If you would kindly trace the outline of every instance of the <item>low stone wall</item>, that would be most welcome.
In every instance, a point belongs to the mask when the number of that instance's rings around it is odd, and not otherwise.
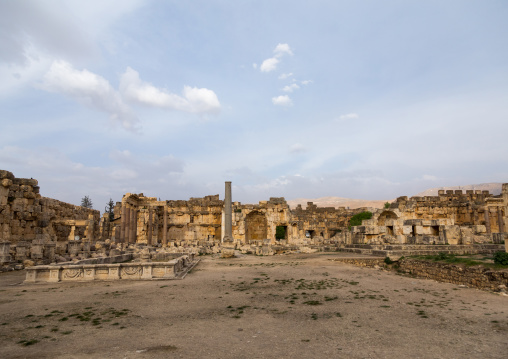
[[[50,282],[73,281],[116,280],[147,280],[168,279],[183,278],[187,272],[195,266],[199,261],[192,255],[184,255],[175,259],[165,262],[144,262],[105,264],[56,265],[38,266],[27,268],[25,283]]]
[[[473,266],[469,267],[447,263],[409,259],[404,259],[398,262],[398,270],[421,278],[432,279],[437,281],[458,284],[481,289],[498,291],[501,285],[508,287],[508,270],[494,270],[481,266]]]
[[[427,261],[412,259],[402,259],[391,266],[384,263],[384,259],[378,258],[338,258],[332,260],[340,262],[362,267],[383,267],[389,269],[395,269],[399,272],[407,274],[421,278],[463,285],[480,289],[496,291],[505,290],[508,286],[508,270],[494,270],[481,266],[473,266],[469,267],[465,266],[439,262]]]

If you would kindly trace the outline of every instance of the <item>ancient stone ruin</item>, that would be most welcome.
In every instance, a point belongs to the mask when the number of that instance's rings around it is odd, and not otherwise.
[[[107,263],[98,259],[126,255],[140,263],[174,260],[185,255],[219,253],[225,258],[239,253],[265,255],[296,252],[337,251],[350,251],[382,256],[427,253],[439,250],[451,253],[486,253],[506,248],[507,232],[508,184],[503,184],[501,196],[494,196],[485,191],[440,191],[438,196],[420,197],[400,197],[387,208],[377,210],[366,208],[319,208],[310,201],[305,209],[300,205],[291,210],[284,198],[274,198],[254,204],[244,204],[232,201],[231,182],[226,182],[225,201],[214,195],[186,200],[160,200],[140,194],[127,193],[115,206],[113,217],[106,213],[101,217],[100,212],[40,196],[37,180],[15,178],[11,172],[0,170],[0,263],[3,269],[30,267],[34,265],[61,265],[60,269],[45,269],[48,279],[56,272],[59,280],[72,277],[62,266],[81,263],[82,269],[73,268],[76,278],[91,279],[117,276],[104,273],[106,267],[85,267],[101,265],[115,265],[121,279],[122,268],[129,268],[114,261]],[[140,278],[157,277],[161,273],[158,266],[143,264],[136,269]],[[363,221],[362,225],[350,227],[351,216],[368,210],[373,212],[372,218]],[[177,276],[178,270],[171,275]]]

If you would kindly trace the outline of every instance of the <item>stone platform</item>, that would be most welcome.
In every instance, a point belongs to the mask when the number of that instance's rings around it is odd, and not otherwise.
[[[147,280],[182,279],[200,261],[192,254],[178,256],[177,258],[168,261],[156,262],[137,262],[106,264],[84,264],[52,265],[38,266],[26,268],[27,273],[24,283],[78,281],[111,280]]]

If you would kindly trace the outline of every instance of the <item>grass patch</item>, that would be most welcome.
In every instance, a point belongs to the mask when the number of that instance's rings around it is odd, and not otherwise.
[[[35,339],[32,339],[28,340],[22,340],[17,343],[20,344],[24,346],[29,346],[35,344],[39,342],[39,340]]]

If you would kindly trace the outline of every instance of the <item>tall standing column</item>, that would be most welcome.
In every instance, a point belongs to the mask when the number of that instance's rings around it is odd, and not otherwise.
[[[499,233],[504,233],[505,229],[504,228],[504,224],[502,212],[502,208],[501,207],[497,207],[498,221]]]
[[[490,222],[489,207],[485,207],[484,214],[485,223],[486,229],[487,234],[491,234],[491,226]]]
[[[128,218],[127,208],[125,203],[122,204],[121,215],[120,235],[120,242],[122,243],[126,243],[127,241],[126,230],[127,226]]]
[[[223,242],[233,242],[232,231],[232,203],[231,182],[226,180],[225,185],[225,196],[224,211],[225,217],[224,221],[225,231]]]
[[[137,212],[136,208],[131,208],[130,228],[129,235],[129,243],[136,243],[136,239],[137,221]]]
[[[166,246],[168,241],[167,238],[167,224],[168,220],[167,215],[167,207],[165,206],[163,206],[163,237],[163,245]]]
[[[148,224],[147,243],[148,245],[152,245],[152,210],[150,206],[148,210],[149,212]]]

